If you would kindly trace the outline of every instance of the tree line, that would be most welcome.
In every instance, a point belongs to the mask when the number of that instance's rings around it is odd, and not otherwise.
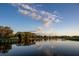
[[[43,36],[45,35],[41,36],[43,35],[38,35],[34,33],[30,32],[18,32],[14,34],[13,32],[14,32],[10,27],[6,26],[0,26],[0,38],[4,38],[13,39],[18,39],[22,40],[20,39],[27,40],[25,39],[29,40],[27,39],[32,40],[39,40],[46,39],[44,40],[49,39],[54,39],[59,38],[71,40],[79,40],[79,36]]]

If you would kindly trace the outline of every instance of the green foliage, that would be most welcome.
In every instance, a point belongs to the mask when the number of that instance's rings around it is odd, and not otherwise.
[[[36,36],[36,34],[35,33],[27,32],[18,32],[14,35],[20,39],[24,39],[35,38]]]
[[[5,26],[4,28],[4,26],[0,26],[0,37],[5,37],[6,38],[10,37],[13,33],[13,30],[9,27]]]
[[[74,40],[79,41],[79,36],[46,36],[38,35],[34,33],[30,32],[18,32],[15,34],[13,34],[13,30],[11,28],[7,26],[0,26],[0,38],[6,38],[14,40],[19,39],[21,40],[19,41],[28,41],[26,42],[37,40],[35,41],[39,40],[37,41],[44,40],[57,39],[61,39],[70,40]]]

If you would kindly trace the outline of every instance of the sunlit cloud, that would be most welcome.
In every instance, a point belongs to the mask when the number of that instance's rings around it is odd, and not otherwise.
[[[14,4],[17,6],[18,12],[19,12],[24,15],[27,16],[28,16],[34,19],[35,20],[41,21],[42,25],[43,26],[38,26],[36,30],[34,31],[38,32],[45,31],[46,27],[48,30],[48,26],[49,28],[51,24],[60,22],[60,20],[61,18],[55,14],[56,12],[55,10],[54,13],[52,13],[49,11],[40,10],[39,8],[39,10],[35,8],[32,7],[36,7],[32,4]],[[38,7],[39,7],[39,5],[35,5]],[[40,7],[42,6],[41,4]]]

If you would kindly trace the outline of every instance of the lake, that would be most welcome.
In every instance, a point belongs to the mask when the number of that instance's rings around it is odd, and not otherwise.
[[[47,40],[37,41],[30,43],[26,44],[24,43],[16,43],[12,44],[14,43],[10,44],[6,43],[4,44],[0,44],[0,56],[79,56],[79,42],[77,41],[72,41],[59,39],[57,40]]]

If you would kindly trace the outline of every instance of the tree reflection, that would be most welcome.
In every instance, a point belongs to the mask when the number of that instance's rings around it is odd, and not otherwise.
[[[34,40],[26,39],[18,39],[16,44],[19,46],[24,46],[31,45],[35,44],[35,41]]]
[[[14,40],[10,40],[6,39],[7,40],[2,39],[4,40],[0,41],[0,53],[8,53],[9,50],[12,49],[12,45],[15,44],[18,46],[27,46],[35,44],[34,40],[26,39],[17,39],[15,43]],[[29,40],[31,41],[28,41]]]
[[[12,47],[10,44],[0,44],[0,53],[7,53]]]

